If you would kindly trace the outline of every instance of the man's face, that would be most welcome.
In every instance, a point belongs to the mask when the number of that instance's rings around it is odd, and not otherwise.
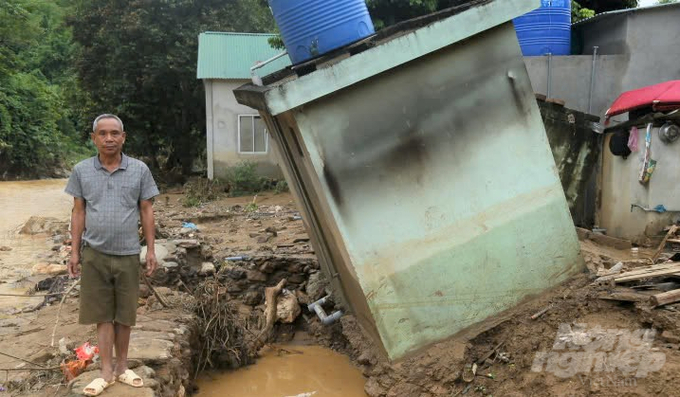
[[[110,156],[120,154],[126,137],[125,132],[121,130],[121,127],[117,120],[112,118],[103,118],[97,124],[96,131],[92,133],[92,139],[100,154]]]

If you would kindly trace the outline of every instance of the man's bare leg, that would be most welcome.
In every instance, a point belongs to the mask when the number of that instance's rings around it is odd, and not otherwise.
[[[124,373],[128,368],[127,364],[128,356],[128,351],[131,331],[131,327],[120,324],[115,324],[115,341],[116,361],[116,365],[114,373],[116,377]]]
[[[101,360],[101,377],[107,382],[111,382],[114,378],[113,362],[112,357],[115,334],[114,325],[113,323],[97,323],[97,329],[99,353]]]

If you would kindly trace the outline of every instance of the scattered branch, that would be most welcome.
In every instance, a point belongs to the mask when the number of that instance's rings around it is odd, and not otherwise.
[[[79,279],[73,283],[64,293],[59,305],[51,337],[51,342],[50,346],[54,348],[54,343],[56,331],[58,326],[61,311],[66,298],[75,287],[75,286],[79,285],[81,280]]]

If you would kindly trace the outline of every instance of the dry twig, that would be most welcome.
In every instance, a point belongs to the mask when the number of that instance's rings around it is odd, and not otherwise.
[[[167,302],[161,294],[152,286],[145,273],[142,272],[141,274],[144,282],[152,292],[157,299],[161,304],[163,307],[168,308],[169,306]]]
[[[66,298],[74,288],[75,286],[80,284],[81,279],[79,279],[73,283],[64,293],[59,305],[55,321],[55,325],[54,325],[51,337],[51,342],[50,346],[54,348],[54,343],[56,331],[58,326],[61,311]]]
[[[0,355],[2,355],[15,359],[22,361],[29,364],[38,366],[39,367],[43,367],[42,365],[38,364],[23,358],[19,357],[3,352],[0,351]]]

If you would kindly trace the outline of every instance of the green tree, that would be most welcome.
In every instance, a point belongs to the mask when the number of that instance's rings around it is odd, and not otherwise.
[[[589,9],[581,6],[578,2],[572,0],[571,3],[572,19],[572,23],[576,23],[582,20],[590,18],[594,16],[595,14],[594,10]]]
[[[657,4],[668,4],[675,3],[679,0],[657,0]]]
[[[198,35],[205,30],[254,32],[273,29],[273,23],[258,0],[78,0],[76,11],[70,22],[74,32],[74,37],[80,48],[77,66],[81,86],[91,96],[86,113],[90,120],[100,113],[111,112],[121,115],[128,133],[127,150],[137,155],[146,156],[157,167],[161,164],[159,160],[167,159],[166,168],[180,167],[185,174],[190,172],[194,159],[205,150],[205,99],[202,84],[196,77]]]
[[[63,1],[48,2],[37,0],[6,0],[0,3],[0,178],[21,177],[30,177],[53,174],[55,169],[63,166],[70,151],[79,150],[73,121],[75,113],[67,98],[74,89],[75,80],[70,67],[73,51],[69,30],[62,24],[66,6]]]
[[[638,6],[638,0],[580,0],[579,2],[581,6],[592,10],[596,13],[600,13],[614,10],[630,8],[634,8]]]

